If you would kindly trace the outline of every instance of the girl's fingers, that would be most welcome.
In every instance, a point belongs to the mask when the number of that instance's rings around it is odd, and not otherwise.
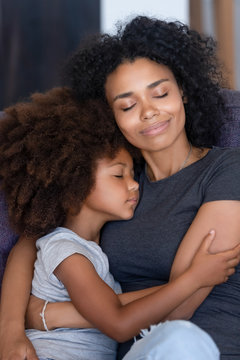
[[[236,267],[239,263],[239,259],[237,258],[233,258],[235,259],[230,259],[227,263],[228,266],[231,267]]]
[[[238,245],[232,249],[224,251],[222,253],[226,258],[226,260],[230,260],[237,259],[239,264],[240,258],[240,245]]]
[[[203,250],[204,252],[208,252],[211,245],[214,239],[215,235],[215,230],[212,230],[204,237],[199,249]]]
[[[230,276],[234,274],[235,272],[235,268],[231,268],[227,270],[227,275]]]

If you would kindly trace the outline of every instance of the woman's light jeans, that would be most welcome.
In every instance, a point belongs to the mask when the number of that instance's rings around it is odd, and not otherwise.
[[[134,343],[128,353],[124,356],[123,360],[215,360],[220,359],[220,354],[216,345],[210,336],[204,331],[189,321],[179,320],[175,320],[173,321],[167,321],[156,326],[152,326],[150,330],[144,330],[142,338]]]

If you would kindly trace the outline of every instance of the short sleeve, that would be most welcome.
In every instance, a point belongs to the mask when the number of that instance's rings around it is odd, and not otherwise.
[[[47,275],[49,278],[58,265],[68,257],[74,254],[79,254],[85,256],[93,265],[100,276],[104,276],[106,265],[104,259],[100,256],[101,248],[95,243],[84,240],[73,234],[64,234],[58,234],[54,236],[50,239],[43,239],[43,243],[39,242],[39,251],[38,253],[39,259],[45,269]]]
[[[209,168],[207,173],[203,180],[204,184],[203,188],[203,203],[219,200],[240,200],[240,149],[225,149],[222,154],[210,168]]]

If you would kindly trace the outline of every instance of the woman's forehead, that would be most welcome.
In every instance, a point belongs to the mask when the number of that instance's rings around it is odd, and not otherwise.
[[[118,66],[112,73],[107,76],[105,87],[107,99],[113,101],[114,98],[121,96],[123,94],[130,92],[139,87],[153,87],[157,83],[161,83],[165,81],[170,81],[177,82],[172,72],[166,65],[160,64],[156,62],[146,58],[137,58],[134,62],[126,61]]]

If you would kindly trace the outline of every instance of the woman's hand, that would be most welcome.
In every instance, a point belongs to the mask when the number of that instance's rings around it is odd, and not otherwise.
[[[0,326],[0,360],[37,360],[38,358],[36,354],[35,350],[30,340],[28,339],[23,330],[17,330],[16,326],[8,324],[8,326]]]

